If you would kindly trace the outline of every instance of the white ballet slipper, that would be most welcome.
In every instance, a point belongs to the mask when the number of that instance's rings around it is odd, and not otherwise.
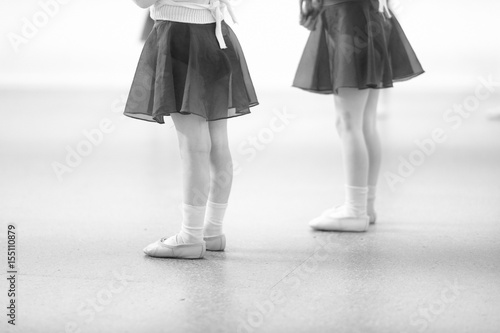
[[[369,217],[369,223],[370,225],[374,225],[376,222],[377,218],[377,214],[375,211],[371,213],[367,213],[367,214]],[[341,205],[338,205],[340,206],[336,206],[325,211],[323,214],[330,214],[334,212],[343,208],[345,206]]]
[[[226,244],[226,238],[224,234],[217,236],[210,236],[204,237],[204,240],[206,244],[206,250],[209,251],[224,251]]]
[[[361,216],[349,216],[343,211],[342,206],[338,206],[327,210],[323,214],[309,222],[310,227],[317,230],[330,231],[362,232],[368,230],[370,219],[367,215]]]
[[[182,244],[167,244],[164,242],[167,238],[163,238],[150,244],[143,250],[145,254],[152,257],[165,258],[192,259],[198,259],[203,258],[206,251],[206,245],[204,241],[200,243]],[[175,243],[177,243],[177,238],[175,238]]]

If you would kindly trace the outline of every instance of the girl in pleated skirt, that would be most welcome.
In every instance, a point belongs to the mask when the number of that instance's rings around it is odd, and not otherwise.
[[[393,87],[393,82],[407,80],[425,73],[399,23],[390,10],[386,0],[301,0],[301,23],[312,31],[308,40],[294,80],[294,86],[311,92],[334,95],[334,102],[337,115],[337,128],[341,141],[344,169],[347,178],[345,187],[346,197],[345,204],[328,209],[309,223],[312,228],[322,230],[363,232],[367,230],[370,223],[375,223],[377,217],[374,204],[381,159],[381,149],[376,127],[376,117],[379,89]]]
[[[163,124],[165,117],[171,116],[177,132],[183,169],[183,217],[181,231],[174,236],[162,238],[143,249],[146,254],[154,257],[195,259],[203,257],[206,250],[224,251],[226,241],[222,226],[232,183],[233,169],[227,134],[227,119],[250,113],[250,107],[255,106],[258,102],[241,47],[235,34],[224,20],[224,14],[228,12],[232,15],[229,0],[133,0],[142,8],[150,8],[150,15],[156,22],[145,43],[131,87],[124,114],[133,118]]]

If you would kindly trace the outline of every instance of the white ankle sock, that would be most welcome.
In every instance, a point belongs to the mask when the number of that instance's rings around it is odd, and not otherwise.
[[[203,222],[206,210],[206,206],[195,206],[184,204],[182,206],[183,220],[181,230],[177,236],[171,237],[165,241],[166,244],[173,245],[193,243],[199,243],[203,241]]]
[[[203,230],[204,236],[218,236],[223,234],[223,221],[226,210],[228,205],[227,203],[223,204],[208,201],[207,205],[207,209],[205,217],[204,232]]]
[[[349,216],[359,217],[367,215],[367,203],[368,187],[359,187],[346,185],[345,188],[346,192],[345,211]]]
[[[367,211],[368,213],[372,213],[375,211],[374,206],[375,199],[376,197],[376,191],[377,187],[375,186],[370,186],[368,187],[367,206]]]

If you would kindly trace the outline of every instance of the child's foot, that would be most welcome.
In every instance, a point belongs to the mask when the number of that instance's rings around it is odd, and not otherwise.
[[[317,230],[334,231],[363,232],[368,230],[369,223],[370,219],[367,215],[361,216],[349,216],[345,211],[344,206],[338,206],[327,210],[320,216],[316,218],[309,222],[309,224],[312,228]]]
[[[373,210],[368,209],[367,213],[371,225],[375,224],[377,219],[377,213],[372,209]],[[325,211],[323,214],[329,214],[335,212],[333,211],[344,209],[343,207],[345,206],[341,205],[340,206],[336,206]]]
[[[226,244],[226,238],[224,234],[217,236],[208,236],[204,237],[204,241],[206,242],[206,250],[209,251],[224,251]]]
[[[198,259],[203,258],[206,250],[206,245],[204,241],[197,243],[183,243],[178,234],[169,238],[163,238],[158,241],[151,244],[146,247],[143,251],[148,255],[152,257],[167,258],[192,259]]]

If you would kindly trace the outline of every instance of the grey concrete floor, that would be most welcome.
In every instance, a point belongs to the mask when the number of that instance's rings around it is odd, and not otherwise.
[[[260,93],[261,105],[250,115],[230,121],[233,156],[239,165],[226,222],[227,252],[207,254],[203,260],[163,260],[146,257],[141,249],[154,240],[178,231],[180,220],[180,169],[175,132],[169,120],[164,126],[124,118],[119,112],[123,91],[88,92],[54,91],[0,92],[0,195],[1,253],[5,253],[6,228],[11,222],[18,226],[18,317],[15,329],[7,325],[2,312],[2,331],[25,332],[499,332],[500,323],[500,122],[489,121],[487,115],[495,100],[486,101],[454,130],[443,118],[444,112],[474,91],[436,94],[393,94],[379,125],[386,149],[378,200],[379,222],[364,234],[314,232],[308,228],[307,221],[343,198],[343,181],[331,99],[294,90]],[[400,157],[408,158],[417,147],[414,141],[428,139],[435,128],[442,128],[448,138],[407,177],[392,189],[383,175],[388,172],[397,173]],[[96,128],[105,117],[114,128],[73,168],[58,179],[52,163],[65,163],[68,147],[74,149],[86,139],[82,131]],[[269,130],[277,113],[290,115],[277,132]],[[6,307],[6,278],[1,279],[2,309]],[[260,137],[256,147],[248,137]]]

